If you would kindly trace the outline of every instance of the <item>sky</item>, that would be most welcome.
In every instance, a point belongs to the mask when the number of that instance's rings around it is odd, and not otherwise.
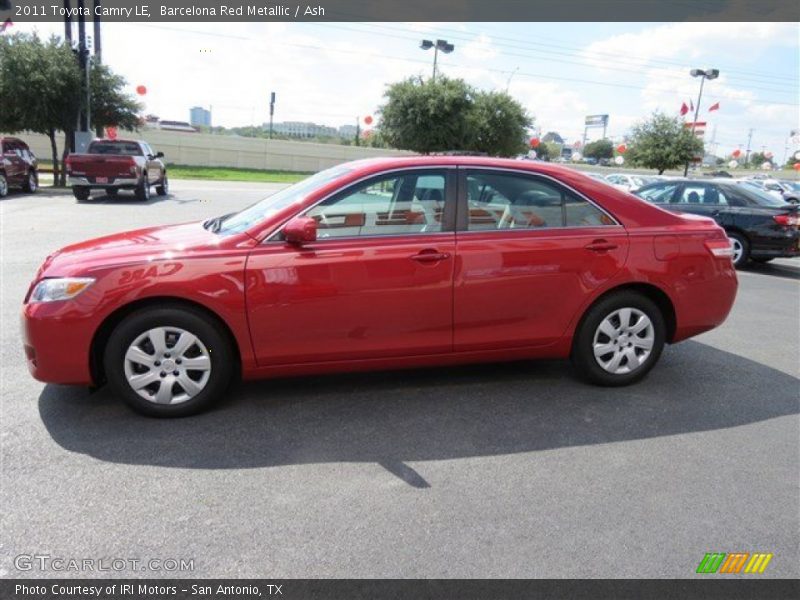
[[[230,127],[266,123],[270,91],[277,94],[275,121],[298,120],[336,126],[377,115],[387,84],[415,75],[430,77],[434,51],[419,49],[421,39],[445,39],[456,46],[452,54],[439,54],[439,72],[486,90],[506,90],[525,107],[542,133],[555,130],[570,143],[582,138],[585,115],[610,114],[608,136],[620,141],[633,125],[656,110],[676,115],[684,101],[696,103],[700,80],[688,75],[691,68],[719,68],[720,78],[706,82],[698,121],[707,121],[706,146],[711,151],[712,135],[718,156],[746,146],[752,128],[751,150],[772,152],[778,160],[800,149],[788,138],[791,130],[800,129],[800,25],[793,23],[492,23],[103,23],[103,61],[127,79],[132,94],[137,86],[146,85],[145,112],[165,119],[188,120],[190,106],[212,107],[212,124]],[[14,30],[63,35],[62,23],[19,24]],[[602,136],[602,129],[589,129],[589,140]],[[721,109],[710,113],[706,109],[718,101]]]

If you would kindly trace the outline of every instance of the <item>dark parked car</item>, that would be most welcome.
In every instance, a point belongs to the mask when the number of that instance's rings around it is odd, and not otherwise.
[[[150,197],[150,187],[155,185],[157,194],[165,197],[168,193],[168,182],[166,168],[161,159],[165,155],[161,152],[155,153],[146,142],[134,140],[113,140],[100,139],[90,142],[86,154],[72,154],[68,156],[65,163],[70,185],[77,200],[82,201],[88,199],[92,189],[102,189],[110,196],[116,196],[120,189],[133,190],[137,200],[147,201]]]
[[[790,205],[761,190],[736,180],[688,180],[684,179],[660,182],[646,185],[635,192],[637,196],[673,212],[691,213],[710,217],[723,227],[732,242],[734,253],[734,264],[738,267],[743,265],[750,259],[757,262],[766,262],[778,257],[794,257],[800,255],[800,219],[797,206]]]
[[[38,162],[36,157],[24,141],[11,137],[0,137],[0,197],[7,196],[10,187],[17,187],[28,193],[34,193],[38,187]]]

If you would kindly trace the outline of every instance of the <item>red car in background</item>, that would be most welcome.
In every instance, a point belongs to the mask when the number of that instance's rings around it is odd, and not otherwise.
[[[17,138],[9,137],[0,137],[0,198],[5,197],[11,187],[21,188],[25,193],[34,193],[38,188],[38,160],[26,143]]]
[[[68,185],[72,187],[75,198],[80,201],[88,199],[92,189],[102,189],[110,196],[115,196],[120,189],[132,189],[137,200],[147,201],[150,197],[151,186],[156,186],[157,195],[166,196],[169,190],[166,168],[161,158],[165,155],[161,152],[155,153],[146,142],[133,140],[116,140],[98,139],[91,142],[85,154],[70,154],[64,162],[68,177]]]
[[[25,350],[31,374],[42,381],[97,386],[107,381],[134,409],[150,415],[176,416],[196,413],[220,398],[234,373],[249,378],[541,358],[570,358],[587,380],[602,385],[625,385],[641,379],[656,364],[665,343],[675,343],[720,325],[731,310],[737,287],[730,242],[713,219],[670,213],[570,169],[537,162],[452,156],[372,159],[344,164],[321,172],[242,211],[206,221],[120,233],[66,247],[46,258],[25,296],[23,316]]]

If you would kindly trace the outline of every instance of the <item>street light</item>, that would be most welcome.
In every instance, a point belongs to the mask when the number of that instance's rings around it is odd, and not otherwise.
[[[432,79],[435,80],[437,68],[437,64],[438,52],[440,51],[446,54],[451,53],[454,49],[454,45],[449,43],[445,40],[437,39],[435,43],[430,40],[422,40],[420,46],[421,49],[425,50],[429,50],[430,48],[434,48],[434,53],[433,74]]]
[[[696,103],[694,119],[692,125],[692,134],[694,135],[696,123],[698,118],[704,83],[706,79],[711,80],[716,79],[719,75],[719,69],[692,69],[689,74],[693,77],[700,77],[701,81],[697,104]],[[687,159],[684,172],[684,178],[688,175],[689,162]]]

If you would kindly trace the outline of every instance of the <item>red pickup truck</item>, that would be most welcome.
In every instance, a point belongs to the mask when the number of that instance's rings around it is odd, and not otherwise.
[[[164,156],[162,152],[155,153],[146,142],[134,140],[119,140],[97,139],[90,143],[85,154],[70,154],[64,163],[68,177],[68,184],[72,187],[75,198],[81,201],[88,199],[92,189],[104,189],[109,196],[115,196],[120,189],[133,189],[137,199],[144,201],[150,199],[150,187],[155,185],[157,194],[165,197],[168,193],[168,181],[165,165],[160,159]]]

